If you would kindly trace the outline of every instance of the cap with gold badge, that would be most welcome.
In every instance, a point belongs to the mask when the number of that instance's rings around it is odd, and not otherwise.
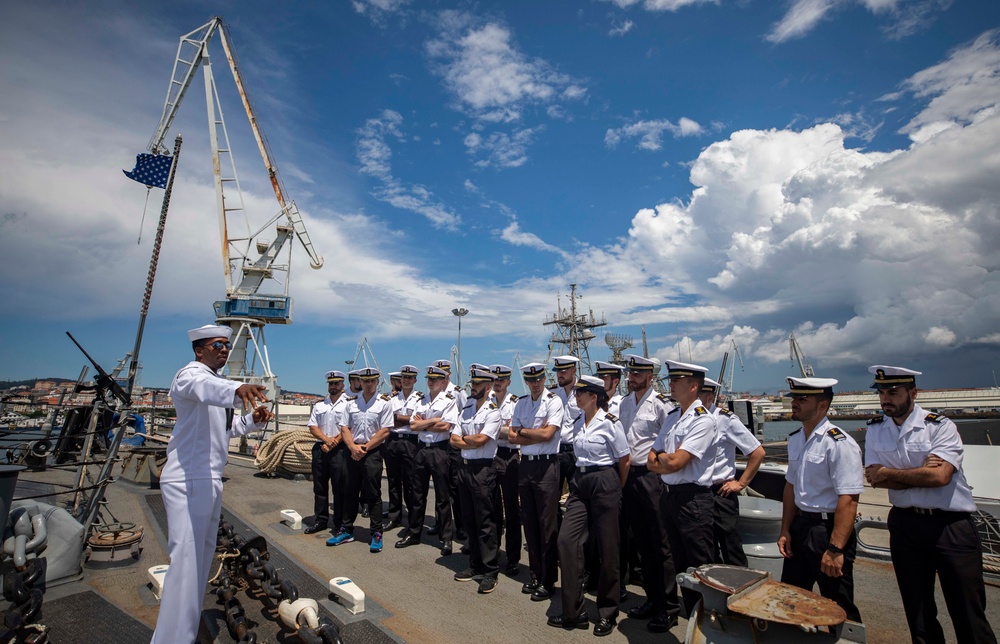
[[[884,365],[875,365],[868,368],[868,371],[875,376],[874,381],[869,387],[875,389],[889,389],[902,386],[911,387],[916,385],[915,377],[923,374],[921,372],[899,367]]]

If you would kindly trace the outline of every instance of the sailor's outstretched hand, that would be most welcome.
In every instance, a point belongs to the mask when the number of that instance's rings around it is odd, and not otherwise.
[[[261,405],[254,409],[252,418],[255,424],[261,424],[274,418],[274,414],[269,409],[267,405]]]
[[[236,395],[243,403],[243,409],[249,409],[254,408],[261,404],[269,402],[266,396],[266,389],[263,385],[247,384],[240,385],[236,391]]]

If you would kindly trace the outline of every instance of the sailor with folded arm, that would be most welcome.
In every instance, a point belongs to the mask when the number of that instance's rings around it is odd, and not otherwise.
[[[222,503],[222,474],[228,459],[229,439],[262,428],[273,416],[264,404],[268,402],[264,386],[234,382],[217,373],[225,366],[229,355],[232,328],[216,325],[207,325],[187,332],[196,358],[175,375],[169,393],[178,415],[167,449],[167,460],[160,478],[161,493],[168,520],[168,553],[171,561],[164,580],[158,624],[151,641],[155,643],[194,642],[197,637],[205,590],[214,556]],[[253,410],[247,414],[234,417],[232,410],[238,407]]]
[[[867,479],[874,487],[887,488],[892,507],[887,520],[890,537],[890,551],[908,625],[913,642],[943,643],[946,637],[938,620],[934,594],[934,575],[939,577],[958,642],[997,642],[985,614],[986,599],[980,538],[972,519],[976,506],[962,467],[964,448],[955,424],[944,416],[926,411],[916,404],[916,378],[921,372],[895,366],[875,365],[868,369],[875,377],[871,387],[877,390],[884,416],[869,422],[865,446]]]
[[[788,466],[784,491],[781,530],[777,545],[784,558],[781,581],[809,590],[817,583],[821,595],[837,602],[844,610],[849,621],[861,622],[860,614],[854,602],[853,566],[857,544],[854,526],[859,496],[863,489],[863,471],[860,448],[854,440],[825,417],[833,399],[833,387],[839,381],[826,378],[798,378],[788,377],[792,402],[792,418],[804,424],[788,436]]]
[[[313,480],[314,504],[314,522],[303,530],[304,534],[313,534],[328,529],[330,501],[329,497],[331,484],[335,498],[343,495],[343,476],[345,463],[342,456],[346,451],[339,425],[341,412],[349,398],[343,394],[346,376],[342,371],[332,370],[325,373],[328,390],[328,396],[313,406],[307,426],[309,431],[317,441],[313,446],[311,452],[312,460],[311,469]],[[342,516],[337,516],[332,531],[337,533]]]

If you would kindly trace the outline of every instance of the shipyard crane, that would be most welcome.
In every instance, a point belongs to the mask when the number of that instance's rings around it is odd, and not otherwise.
[[[225,299],[213,303],[218,323],[233,328],[232,348],[227,363],[228,376],[234,380],[265,384],[273,401],[277,394],[276,378],[271,370],[264,338],[264,325],[269,324],[288,324],[292,322],[292,299],[289,295],[291,247],[287,242],[294,235],[306,250],[312,269],[322,268],[323,259],[314,248],[295,202],[287,199],[266,139],[262,132],[243,81],[227,27],[218,15],[201,27],[181,37],[161,118],[147,148],[154,156],[167,153],[163,143],[186,93],[199,69],[203,70],[211,148],[226,290]],[[258,230],[251,230],[246,211],[209,55],[209,45],[217,33],[278,203],[278,212]],[[280,285],[280,292],[264,292],[263,287],[269,279]],[[259,236],[272,229],[276,237],[269,242]],[[223,156],[227,159],[228,176],[223,175]]]
[[[732,396],[736,361],[738,360],[742,371],[745,367],[744,362],[734,339],[730,338],[730,347],[724,354],[720,371],[719,382],[721,386],[721,393]],[[729,362],[729,358],[731,354],[735,355],[736,360]],[[727,375],[727,365],[728,367],[728,378]]]
[[[807,359],[804,352],[801,348],[792,332],[789,337],[790,351],[790,362],[796,360],[802,377],[814,377],[814,371]]]

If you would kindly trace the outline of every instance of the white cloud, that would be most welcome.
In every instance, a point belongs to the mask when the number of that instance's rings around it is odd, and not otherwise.
[[[687,6],[699,4],[718,4],[718,0],[603,0],[610,2],[623,9],[638,5],[649,11],[676,11]]]
[[[683,116],[676,124],[666,119],[638,121],[622,127],[607,129],[605,137],[605,143],[607,147],[614,148],[625,139],[639,138],[638,147],[643,150],[656,151],[662,149],[662,140],[664,132],[668,132],[677,138],[702,134],[704,131],[698,122]]]
[[[957,338],[956,334],[948,328],[940,326],[932,326],[926,333],[924,338],[927,343],[931,345],[937,345],[943,347],[950,345],[955,342]]]
[[[842,9],[852,4],[859,4],[872,13],[888,16],[889,22],[882,29],[890,39],[904,38],[923,29],[933,21],[938,13],[942,12],[952,4],[952,0],[792,0],[789,8],[781,20],[774,24],[771,31],[766,37],[769,42],[780,43],[802,37],[812,30],[824,19],[829,18],[834,11]]]
[[[477,133],[470,133],[464,140],[468,153],[480,157],[474,164],[478,167],[516,168],[524,165],[528,160],[527,149],[535,135],[541,128],[526,128],[513,131],[510,135],[503,132],[493,132],[484,138]]]
[[[545,242],[535,234],[521,230],[519,223],[515,218],[509,225],[499,232],[501,239],[515,246],[523,246],[547,252],[552,252],[566,257],[568,255],[559,248]]]
[[[586,95],[586,89],[569,75],[559,72],[547,61],[529,56],[519,50],[508,27],[497,22],[482,23],[470,15],[455,11],[445,11],[440,16],[438,37],[426,43],[426,49],[433,60],[437,61],[435,71],[444,79],[445,85],[456,97],[462,107],[473,116],[492,122],[507,122],[519,120],[524,106],[550,103],[558,98],[578,100]]]
[[[435,226],[453,230],[457,228],[461,221],[460,216],[435,198],[427,188],[418,184],[405,184],[393,175],[391,166],[392,150],[385,139],[393,138],[399,141],[406,140],[401,129],[403,121],[402,116],[397,112],[386,109],[376,118],[368,119],[365,124],[359,131],[359,138],[356,144],[356,153],[361,166],[360,172],[375,177],[381,184],[374,192],[373,196],[397,208],[417,213],[427,218]]]
[[[411,0],[351,0],[352,6],[357,13],[368,16],[375,24],[380,24],[388,15],[397,14],[404,10]]]
[[[622,36],[629,32],[634,26],[634,22],[630,20],[626,20],[618,26],[614,27],[609,30],[608,35],[613,36]]]

